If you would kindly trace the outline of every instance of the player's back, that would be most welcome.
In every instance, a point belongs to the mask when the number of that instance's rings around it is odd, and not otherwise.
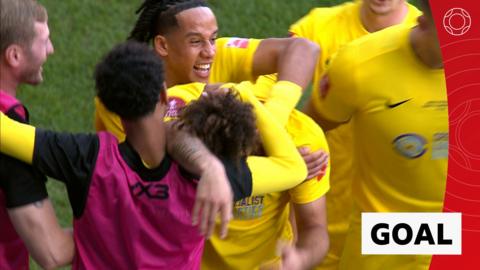
[[[138,154],[126,143],[118,145],[116,140],[111,134],[99,133],[99,145],[98,156],[92,176],[83,214],[74,221],[74,231],[77,253],[74,263],[74,269],[198,269],[204,241],[198,232],[198,228],[191,224],[191,214],[195,196],[196,184],[194,180],[183,176],[177,164],[166,156],[159,167],[151,170],[144,167]]]

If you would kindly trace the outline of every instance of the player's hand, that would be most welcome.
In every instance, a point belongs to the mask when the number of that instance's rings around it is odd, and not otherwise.
[[[325,175],[325,171],[329,160],[329,154],[322,150],[321,149],[314,152],[311,152],[309,148],[304,146],[297,148],[299,152],[304,160],[307,166],[308,171],[308,175],[306,179],[310,179],[316,177]]]
[[[198,183],[195,203],[193,208],[192,221],[192,225],[200,225],[200,232],[208,239],[213,233],[216,223],[216,218],[217,214],[220,214],[221,223],[220,236],[221,238],[225,238],[227,234],[228,222],[232,219],[233,194],[223,166],[220,161],[216,160],[209,162],[208,169],[204,170]]]

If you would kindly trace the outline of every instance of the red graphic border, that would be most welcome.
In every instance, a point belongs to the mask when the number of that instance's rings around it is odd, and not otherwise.
[[[444,212],[462,212],[462,255],[451,256],[441,255],[434,255],[430,266],[430,270],[457,269],[480,269],[480,258],[477,245],[480,241],[480,3],[473,0],[430,0],[432,10],[436,24],[444,61],[448,95],[449,117],[450,124],[449,129],[449,153],[448,174],[444,208]],[[464,9],[470,17],[465,20],[470,23],[469,29],[460,35],[452,35],[444,25],[444,15],[452,9]],[[462,21],[460,14],[454,18],[445,20],[449,22],[455,19],[457,23]]]

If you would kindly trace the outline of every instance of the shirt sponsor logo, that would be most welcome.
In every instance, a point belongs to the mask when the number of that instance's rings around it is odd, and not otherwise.
[[[186,105],[185,101],[180,98],[176,97],[169,97],[168,100],[168,106],[167,111],[165,117],[174,118],[178,118],[181,111],[185,106]]]
[[[244,49],[248,47],[249,43],[249,41],[248,39],[240,38],[231,38],[226,44],[225,46],[228,48],[240,48]]]
[[[238,201],[234,205],[233,214],[235,219],[244,220],[248,220],[257,218],[262,216],[262,214],[264,207],[264,196],[251,196]]]
[[[160,184],[156,183],[152,184],[146,183],[148,184],[142,184],[141,182],[137,182],[136,184],[130,187],[131,192],[132,192],[135,197],[140,197],[144,196],[150,199],[155,199],[164,200],[169,198],[169,189],[168,185]]]
[[[409,134],[403,134],[395,138],[393,142],[394,147],[395,151],[405,157],[412,159],[417,158],[423,155],[426,151],[426,140],[422,136],[418,134],[411,133]]]
[[[432,109],[436,110],[441,111],[447,110],[448,106],[448,104],[446,100],[440,100],[436,101],[429,101],[425,103],[422,107],[426,109]]]
[[[433,135],[432,146],[432,160],[439,159],[444,159],[448,157],[449,134],[448,132],[445,132],[441,133],[436,133]]]
[[[361,234],[362,254],[408,254],[412,255],[417,254],[446,254],[457,255],[461,254],[461,213],[362,213],[362,230]]]

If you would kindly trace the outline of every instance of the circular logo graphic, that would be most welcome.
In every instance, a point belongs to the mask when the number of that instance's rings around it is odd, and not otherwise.
[[[395,138],[393,142],[394,147],[397,152],[402,155],[408,158],[412,159],[417,158],[423,155],[426,151],[425,144],[426,146],[426,140],[421,136],[417,134],[403,134]]]
[[[471,25],[471,19],[470,15],[467,11],[462,8],[453,8],[446,12],[443,18],[443,25],[446,31],[450,34],[456,36],[460,36],[466,33],[470,29]]]

